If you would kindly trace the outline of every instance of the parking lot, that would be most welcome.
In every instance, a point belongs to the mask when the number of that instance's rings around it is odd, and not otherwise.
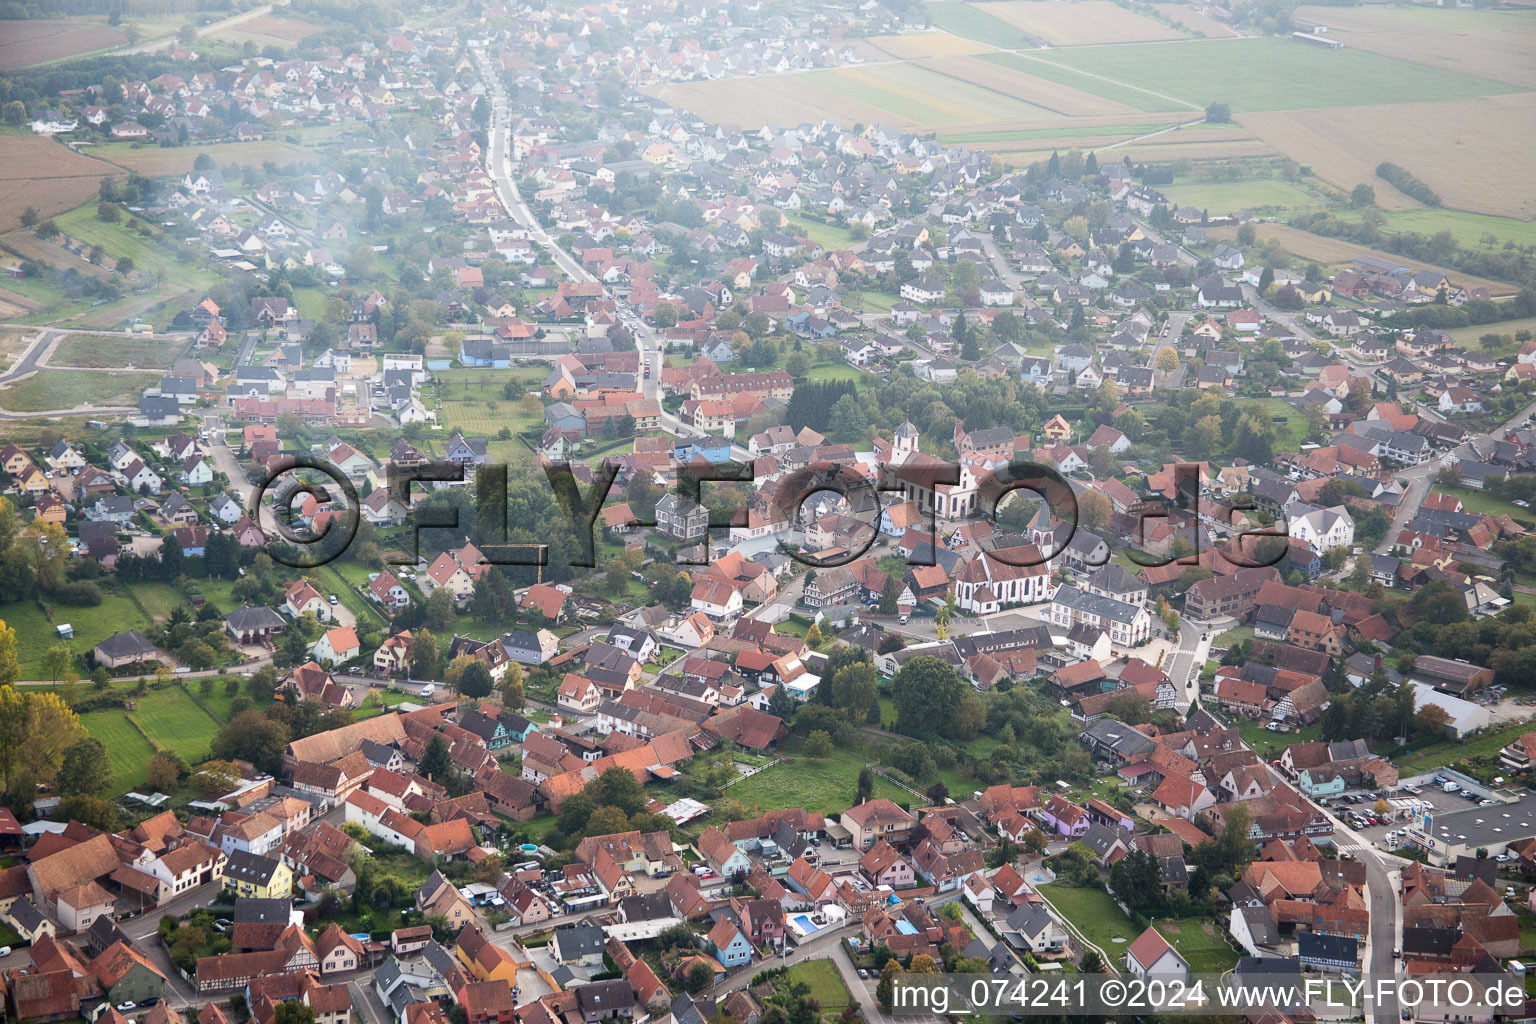
[[[1465,809],[1477,805],[1477,799],[1468,799],[1457,793],[1445,793],[1441,786],[1431,780],[1420,786],[1414,786],[1422,792],[1415,794],[1403,789],[1386,795],[1389,801],[1410,799],[1428,802],[1437,814]],[[1382,850],[1390,849],[1385,839],[1390,832],[1404,830],[1416,815],[1396,815],[1387,825],[1368,825],[1355,831]],[[1328,803],[1328,809],[1349,824],[1354,814],[1374,816],[1373,810],[1376,800],[1370,793],[1362,793],[1365,799],[1359,803],[1349,803],[1340,798],[1331,798]]]

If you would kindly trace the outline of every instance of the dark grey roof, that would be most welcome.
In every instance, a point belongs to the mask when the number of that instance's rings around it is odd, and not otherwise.
[[[97,645],[97,649],[109,657],[115,659],[129,656],[155,654],[155,647],[137,630],[117,632]]]
[[[233,629],[240,631],[281,628],[285,622],[275,611],[265,606],[244,606],[228,614],[225,618],[226,623]]]
[[[238,897],[235,902],[235,908],[231,919],[235,923],[263,923],[288,922],[292,908],[289,901],[279,898],[264,898]]]

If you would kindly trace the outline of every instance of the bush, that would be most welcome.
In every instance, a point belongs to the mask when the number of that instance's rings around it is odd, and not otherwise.
[[[101,605],[103,597],[101,590],[94,584],[87,582],[75,582],[61,585],[53,593],[53,598],[61,604],[74,607],[94,607]]]
[[[1376,168],[1376,175],[1411,197],[1427,205],[1437,207],[1441,206],[1441,199],[1427,184],[1403,168],[1391,162],[1384,162]]]

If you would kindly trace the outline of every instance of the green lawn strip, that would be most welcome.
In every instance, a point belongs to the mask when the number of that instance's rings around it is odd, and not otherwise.
[[[1308,210],[1328,206],[1329,197],[1321,192],[1282,178],[1270,178],[1241,181],[1193,182],[1159,187],[1169,199],[1181,206],[1191,206],[1208,211],[1214,215],[1244,209],[1274,208],[1288,210]]]
[[[1293,743],[1312,742],[1321,738],[1321,726],[1316,723],[1298,731],[1284,732],[1271,732],[1265,728],[1265,722],[1240,717],[1236,724],[1241,737],[1247,745],[1268,760],[1279,757],[1285,748]]]
[[[1040,60],[1174,98],[1201,107],[1218,100],[1229,104],[1233,111],[1259,111],[1461,100],[1520,91],[1516,87],[1478,76],[1429,67],[1352,48],[1332,50],[1302,44],[1287,38],[1254,37],[1240,39],[1075,47],[1041,51]],[[1098,86],[1085,84],[1078,87],[1107,96]]]
[[[810,997],[819,1003],[823,1011],[840,1011],[851,1004],[851,997],[836,967],[830,959],[811,959],[789,968],[789,975],[792,980],[806,983],[810,989]]]
[[[331,563],[313,572],[318,587],[327,595],[335,593],[340,603],[346,606],[354,615],[359,629],[366,630],[386,625],[386,621],[382,614],[367,600],[357,593],[338,569],[336,563]],[[362,580],[366,583],[366,571]]]
[[[135,699],[136,705],[131,715],[153,742],[161,748],[175,752],[186,762],[192,763],[206,759],[212,741],[221,724],[177,686],[151,692]]]
[[[1037,885],[1037,890],[1055,907],[1059,915],[1071,923],[1091,942],[1101,949],[1107,961],[1117,964],[1124,950],[1142,931],[1131,920],[1108,893],[1100,889],[1071,887],[1055,883]]]
[[[80,721],[90,735],[100,740],[106,747],[112,770],[112,787],[115,795],[129,791],[142,783],[147,763],[156,753],[149,742],[127,718],[127,713],[119,708],[93,712],[80,716]]]
[[[786,228],[800,233],[828,250],[841,250],[850,246],[853,240],[847,228],[822,222],[810,217],[792,215],[786,218]]]

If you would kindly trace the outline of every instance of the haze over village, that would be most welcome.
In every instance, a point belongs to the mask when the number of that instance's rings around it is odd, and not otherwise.
[[[963,975],[1029,983],[1306,983],[1308,996],[1220,1010],[1245,1024],[1492,1024],[1536,1017],[1536,1001],[1452,1007],[1329,985],[1454,978],[1523,992],[1536,950],[1536,190],[1536,10],[1517,0],[1307,5],[1288,0],[859,0],[853,3],[527,0],[6,0],[0,27],[0,1024],[937,1024],[983,1014],[902,1002],[911,986]],[[1094,1013],[1081,997],[1013,1017],[1151,1020],[1152,1012]]]

